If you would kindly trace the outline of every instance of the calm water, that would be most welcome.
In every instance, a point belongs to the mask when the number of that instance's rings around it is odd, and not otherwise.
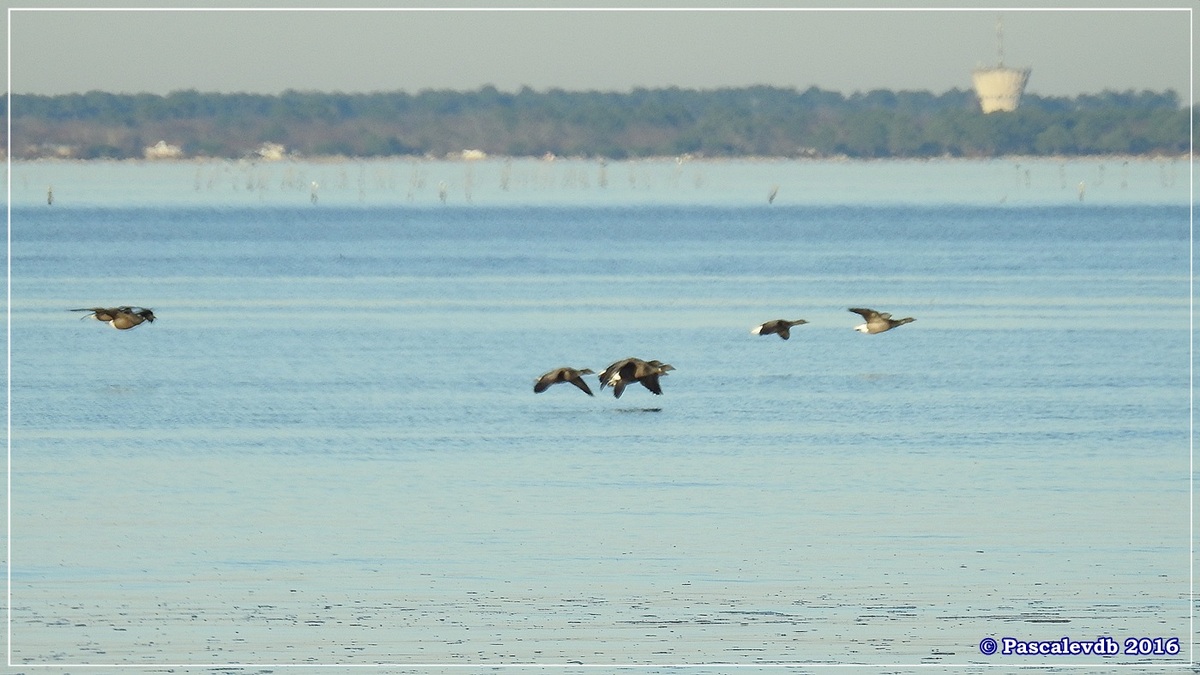
[[[564,165],[492,164],[242,166],[29,164],[12,169],[12,662],[19,665],[110,664],[205,669],[243,663],[253,673],[290,665],[388,664],[385,671],[499,664],[689,666],[867,664],[906,672],[922,664],[986,665],[1187,664],[1189,657],[1189,219],[1185,165],[1071,165],[1088,178],[1084,199],[1064,165],[1000,163],[861,165]],[[627,355],[673,363],[660,398],[639,387],[591,398],[566,385],[533,395],[534,377],[561,364],[598,370]],[[1179,655],[1055,658],[980,654],[980,639],[1094,640],[1099,636],[1179,638]],[[121,332],[65,310],[120,303],[154,307],[156,323]],[[849,306],[869,306],[917,321],[879,336],[858,335]],[[807,318],[788,341],[749,335],[750,328],[770,318]],[[820,182],[876,189],[790,196]]]

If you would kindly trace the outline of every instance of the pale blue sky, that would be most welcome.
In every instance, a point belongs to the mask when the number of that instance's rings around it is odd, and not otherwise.
[[[1036,10],[991,5],[987,8],[901,9],[896,4],[852,10],[754,11],[551,11],[547,8],[521,11],[118,11],[11,11],[12,90],[17,93],[54,94],[92,90],[164,94],[176,90],[275,93],[288,89],[351,92],[438,89],[474,89],[489,84],[509,92],[518,88],[623,91],[636,87],[712,88],[763,85],[803,88],[814,86],[849,93],[874,89],[943,91],[970,87],[971,68],[996,62],[996,17],[1003,16],[1006,64],[1033,67],[1028,93],[1070,96],[1107,90],[1176,90],[1185,100],[1190,89],[1192,13],[1180,9],[1189,3],[1172,0],[1157,10],[1076,9]],[[62,7],[80,3],[42,1],[22,6]]]

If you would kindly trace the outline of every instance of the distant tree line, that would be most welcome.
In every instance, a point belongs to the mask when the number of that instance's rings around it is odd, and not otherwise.
[[[279,95],[229,94],[180,91],[164,95],[93,92],[55,96],[13,95],[4,101],[11,116],[14,157],[136,158],[160,140],[179,147],[185,157],[246,157],[267,142],[302,156],[443,156],[473,149],[500,156],[585,156],[617,159],[676,155],[870,158],[985,157],[1019,155],[1179,154],[1188,152],[1191,108],[1182,107],[1176,92],[1112,92],[1068,98],[1025,95],[1017,112],[982,114],[973,91],[956,89],[941,93],[878,90],[847,95],[814,87],[804,90],[761,86],[712,90],[638,89],[624,93],[524,89],[510,94],[489,86],[471,92],[437,91],[354,94],[288,91]]]

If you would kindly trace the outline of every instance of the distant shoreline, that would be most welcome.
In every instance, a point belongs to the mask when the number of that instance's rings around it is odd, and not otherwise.
[[[242,96],[180,92],[163,97],[107,94],[102,92],[56,97],[15,96],[10,103],[11,154],[18,158],[179,160],[195,158],[239,158],[268,160],[334,158],[585,158],[618,160],[665,158],[907,159],[1075,156],[1168,156],[1192,151],[1191,109],[1182,107],[1176,92],[1109,92],[1066,99],[1027,95],[1015,111],[984,114],[974,93],[958,89],[943,93],[875,91],[850,97],[813,87],[805,90],[753,87],[712,91],[675,89],[637,90],[626,94],[524,90],[511,95],[488,88],[473,92],[359,95],[291,92],[278,96]]]

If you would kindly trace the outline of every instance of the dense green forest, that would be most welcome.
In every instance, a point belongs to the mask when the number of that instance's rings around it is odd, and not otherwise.
[[[509,93],[486,87],[472,92],[437,91],[354,94],[288,91],[278,95],[226,94],[182,91],[161,95],[94,92],[57,96],[13,95],[4,101],[10,107],[14,157],[139,158],[159,140],[178,148],[184,157],[249,157],[267,142],[300,156],[447,156],[470,149],[501,156],[581,156],[617,159],[676,155],[800,157],[846,156],[855,158],[986,157],[1009,155],[1187,154],[1192,108],[1183,107],[1176,92],[1111,92],[1067,98],[1025,95],[1017,112],[982,114],[972,91],[955,89],[942,93],[879,90],[848,95],[826,90],[755,87],[711,90],[639,89],[622,93],[523,90]]]

